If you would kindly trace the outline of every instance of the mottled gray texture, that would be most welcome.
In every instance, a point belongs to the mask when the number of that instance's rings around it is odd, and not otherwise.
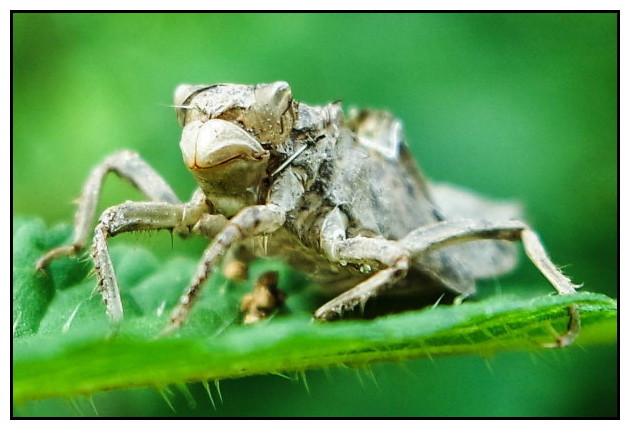
[[[74,244],[49,251],[37,264],[42,269],[54,258],[74,254],[86,244],[88,227],[93,218],[103,176],[110,170],[129,180],[149,198],[152,202],[127,202],[104,211],[98,223],[92,251],[101,291],[112,319],[121,320],[123,310],[105,239],[125,231],[168,228],[183,236],[201,234],[212,240],[171,317],[167,332],[183,325],[207,277],[227,254],[244,262],[256,257],[278,257],[318,281],[333,299],[315,312],[316,319],[336,319],[354,307],[361,307],[372,297],[389,294],[413,296],[423,292],[445,289],[465,297],[475,291],[475,279],[497,276],[512,269],[517,261],[513,241],[521,240],[530,259],[560,293],[573,293],[575,287],[549,260],[536,234],[518,219],[521,213],[518,203],[494,202],[454,186],[433,184],[426,180],[406,147],[400,122],[386,111],[353,110],[346,118],[338,102],[321,107],[295,102],[287,82],[256,85],[181,85],[175,92],[176,115],[183,130],[180,144],[184,161],[200,186],[189,203],[180,203],[165,182],[135,154],[123,151],[109,158],[92,172],[83,192],[76,219]],[[249,296],[247,309],[256,309],[257,303]]]

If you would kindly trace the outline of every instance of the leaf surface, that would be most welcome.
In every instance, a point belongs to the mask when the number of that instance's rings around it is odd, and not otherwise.
[[[174,336],[166,338],[157,336],[164,326],[169,312],[188,282],[196,264],[192,258],[174,257],[162,262],[148,251],[135,246],[115,245],[110,248],[120,285],[126,320],[116,327],[108,321],[99,296],[94,293],[95,279],[88,276],[90,262],[79,259],[62,259],[53,263],[48,274],[36,274],[33,270],[36,259],[47,250],[68,240],[71,229],[63,227],[47,230],[40,219],[14,219],[13,284],[13,396],[16,403],[52,397],[84,395],[110,389],[137,386],[162,387],[166,385],[341,365],[362,366],[373,362],[437,356],[441,354],[489,354],[501,350],[538,348],[554,340],[554,334],[566,331],[568,305],[577,305],[580,311],[582,328],[577,344],[616,342],[617,302],[603,295],[585,292],[567,296],[551,294],[532,298],[502,295],[479,301],[419,310],[368,320],[353,320],[330,323],[313,323],[310,316],[315,300],[306,280],[274,262],[260,262],[251,268],[251,277],[270,269],[280,270],[281,287],[289,293],[288,312],[253,326],[241,326],[238,310],[241,296],[251,288],[251,284],[228,281],[219,274],[211,278],[188,324]]]

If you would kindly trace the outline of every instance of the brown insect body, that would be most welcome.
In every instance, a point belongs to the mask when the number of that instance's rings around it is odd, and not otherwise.
[[[403,140],[400,122],[386,112],[365,110],[351,113],[350,119],[346,119],[339,105],[335,103],[324,107],[311,107],[300,102],[297,109],[297,119],[289,139],[277,147],[270,163],[273,167],[282,164],[299,148],[306,148],[280,172],[267,178],[271,184],[264,195],[259,196],[259,204],[287,205],[286,199],[291,199],[285,226],[267,236],[251,239],[246,245],[254,256],[279,258],[318,281],[330,293],[338,293],[357,283],[382,266],[378,261],[366,261],[360,264],[331,262],[323,253],[320,241],[322,224],[333,211],[339,211],[347,220],[347,237],[379,237],[391,240],[401,239],[416,228],[446,220],[444,211],[433,202],[431,191],[444,195],[445,199],[461,197],[476,201],[476,213],[460,214],[460,218],[471,216],[495,215],[499,207],[502,215],[518,216],[518,205],[507,203],[500,204],[487,201],[470,193],[447,186],[431,188],[421,173]],[[474,278],[494,276],[511,269],[517,260],[514,245],[507,243],[488,242],[456,245],[415,261],[411,271],[398,288],[392,289],[393,293],[415,293],[424,289],[435,289],[436,284],[449,288],[454,292],[467,295],[474,292]],[[483,274],[480,265],[486,265]]]
[[[75,254],[86,244],[103,178],[111,170],[135,184],[151,201],[125,203],[109,208],[101,216],[95,230],[92,253],[101,292],[112,320],[122,320],[123,310],[116,278],[107,247],[107,239],[124,231],[170,229],[184,236],[197,233],[211,240],[188,286],[171,315],[168,332],[184,324],[206,279],[226,255],[244,263],[255,257],[277,257],[319,281],[330,295],[340,294],[314,312],[317,319],[335,319],[375,297],[390,294],[435,291],[436,286],[464,296],[475,292],[475,280],[506,273],[517,261],[513,241],[522,241],[529,258],[561,295],[574,292],[575,286],[551,263],[536,234],[522,221],[518,204],[494,202],[453,186],[432,184],[424,178],[403,141],[401,123],[386,112],[369,110],[352,111],[346,119],[338,103],[318,107],[295,102],[287,82],[255,85],[182,85],[176,90],[175,99],[178,120],[183,129],[180,145],[184,161],[200,186],[189,202],[182,204],[162,178],[136,154],[125,151],[113,155],[92,171],[85,185],[77,213],[73,244],[51,250],[36,263],[41,270],[54,258]],[[258,294],[249,295],[243,305],[252,322],[270,313],[269,303],[283,303],[282,294],[271,294],[270,282],[261,282]],[[237,265],[240,277],[244,265]]]

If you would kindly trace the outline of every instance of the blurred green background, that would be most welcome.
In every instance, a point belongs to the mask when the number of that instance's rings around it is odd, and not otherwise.
[[[171,105],[173,88],[180,83],[289,81],[296,99],[316,105],[342,98],[344,104],[388,109],[403,120],[409,145],[428,177],[466,186],[498,198],[515,198],[524,203],[529,220],[540,233],[553,258],[584,289],[617,297],[618,276],[617,231],[617,14],[588,14],[520,13],[330,14],[27,14],[13,14],[13,215],[35,215],[52,224],[72,221],[75,199],[90,168],[111,152],[126,147],[137,151],[167,179],[181,198],[188,198],[195,185],[182,163],[178,145],[180,132]],[[618,413],[617,345],[590,346],[585,350],[577,346],[566,350],[504,353],[491,357],[451,357],[372,366],[371,374],[345,369],[306,372],[309,388],[273,375],[223,381],[224,404],[214,411],[201,386],[190,386],[198,404],[192,408],[182,394],[174,397],[175,414],[153,389],[137,389],[98,394],[93,398],[100,415],[305,416],[612,416]],[[155,249],[166,258],[178,254],[199,255],[205,243],[201,240],[172,243],[168,233],[115,239]],[[93,414],[88,404],[51,400],[22,406],[22,413],[42,415]],[[541,285],[540,275],[526,263],[516,273],[484,287],[491,294],[520,286]],[[101,207],[140,197],[138,193],[114,177],[107,180]]]

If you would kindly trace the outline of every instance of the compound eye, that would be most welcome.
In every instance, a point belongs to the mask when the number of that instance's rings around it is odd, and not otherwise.
[[[255,95],[255,107],[262,115],[266,115],[272,117],[279,118],[286,114],[288,110],[292,107],[293,101],[291,88],[287,82],[281,81],[268,84],[261,85],[256,88]]]
[[[252,114],[252,118],[245,118],[245,124],[247,128],[253,131],[261,142],[272,144],[278,144],[286,140],[294,123],[295,117],[294,106],[291,89],[288,83],[283,81],[279,81],[270,84],[258,85],[255,90],[254,103],[251,110]]]
[[[178,122],[182,128],[186,123],[187,111],[193,108],[190,104],[190,102],[195,95],[211,87],[207,85],[197,85],[181,84],[175,89],[174,96],[174,106],[176,111]]]
[[[278,81],[271,84],[267,87],[267,92],[269,99],[269,104],[272,105],[277,106],[281,109],[286,109],[289,103],[293,97],[291,94],[291,88],[287,82],[282,81]]]

